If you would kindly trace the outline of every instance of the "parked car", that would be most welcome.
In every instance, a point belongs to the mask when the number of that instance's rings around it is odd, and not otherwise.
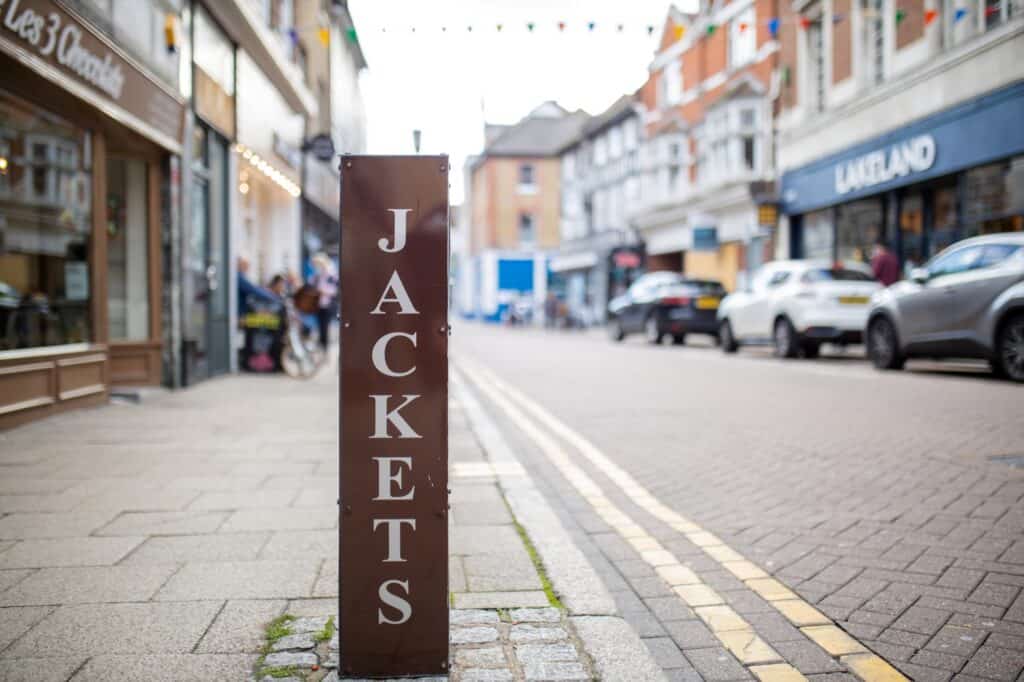
[[[912,270],[910,279],[893,285],[874,296],[867,324],[867,350],[872,363],[880,369],[900,369],[908,357],[962,357],[987,359],[997,374],[1024,383],[1024,234],[1008,233],[971,238],[952,245],[935,256],[925,266]]]
[[[835,263],[825,260],[790,260],[767,263],[755,272],[748,287],[725,298],[718,310],[719,334],[722,350],[728,353],[735,352],[742,344],[773,344],[776,356],[790,358],[801,354],[806,357],[817,357],[822,343],[851,344],[861,342],[868,313],[870,298],[881,287],[873,278],[870,268],[860,263]]]
[[[615,341],[622,341],[628,334],[643,332],[650,343],[661,343],[666,336],[670,336],[675,344],[683,344],[687,334],[694,333],[710,335],[717,338],[716,310],[726,293],[721,283],[717,281],[689,278],[682,274],[673,272],[652,272],[644,275],[637,279],[625,294],[614,299],[608,305],[608,327],[611,338]]]

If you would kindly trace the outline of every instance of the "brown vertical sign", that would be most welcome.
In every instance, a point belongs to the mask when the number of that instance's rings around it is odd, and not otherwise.
[[[341,167],[341,226],[340,565],[340,667],[342,676],[381,677],[447,674],[448,663],[447,527],[448,157],[343,156]]]

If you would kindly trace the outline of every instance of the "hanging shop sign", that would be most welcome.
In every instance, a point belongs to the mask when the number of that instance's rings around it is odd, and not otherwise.
[[[76,15],[52,0],[0,0],[0,49],[66,87],[68,82],[76,84],[70,88],[89,102],[166,147],[177,149],[181,143],[184,106],[183,102],[142,72],[118,50]]]
[[[447,512],[448,157],[402,157],[344,156],[341,169],[341,316],[339,633],[341,673],[347,677],[388,677],[447,674],[448,662]]]

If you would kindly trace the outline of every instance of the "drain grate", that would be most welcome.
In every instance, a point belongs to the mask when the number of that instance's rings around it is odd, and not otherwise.
[[[1018,469],[1024,469],[1024,454],[1009,454],[1007,455],[997,455],[987,457],[991,461],[1003,464]]]

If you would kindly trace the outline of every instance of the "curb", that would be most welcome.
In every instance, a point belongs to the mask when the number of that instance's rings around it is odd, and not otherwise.
[[[618,615],[613,598],[584,555],[578,548],[501,433],[498,427],[460,375],[467,372],[459,363],[452,361],[455,370],[450,383],[467,416],[471,429],[478,439],[498,479],[500,489],[518,523],[526,530],[540,557],[553,588],[564,605],[581,641],[603,680],[630,682],[641,679],[657,682],[667,680],[650,652],[630,625]]]

